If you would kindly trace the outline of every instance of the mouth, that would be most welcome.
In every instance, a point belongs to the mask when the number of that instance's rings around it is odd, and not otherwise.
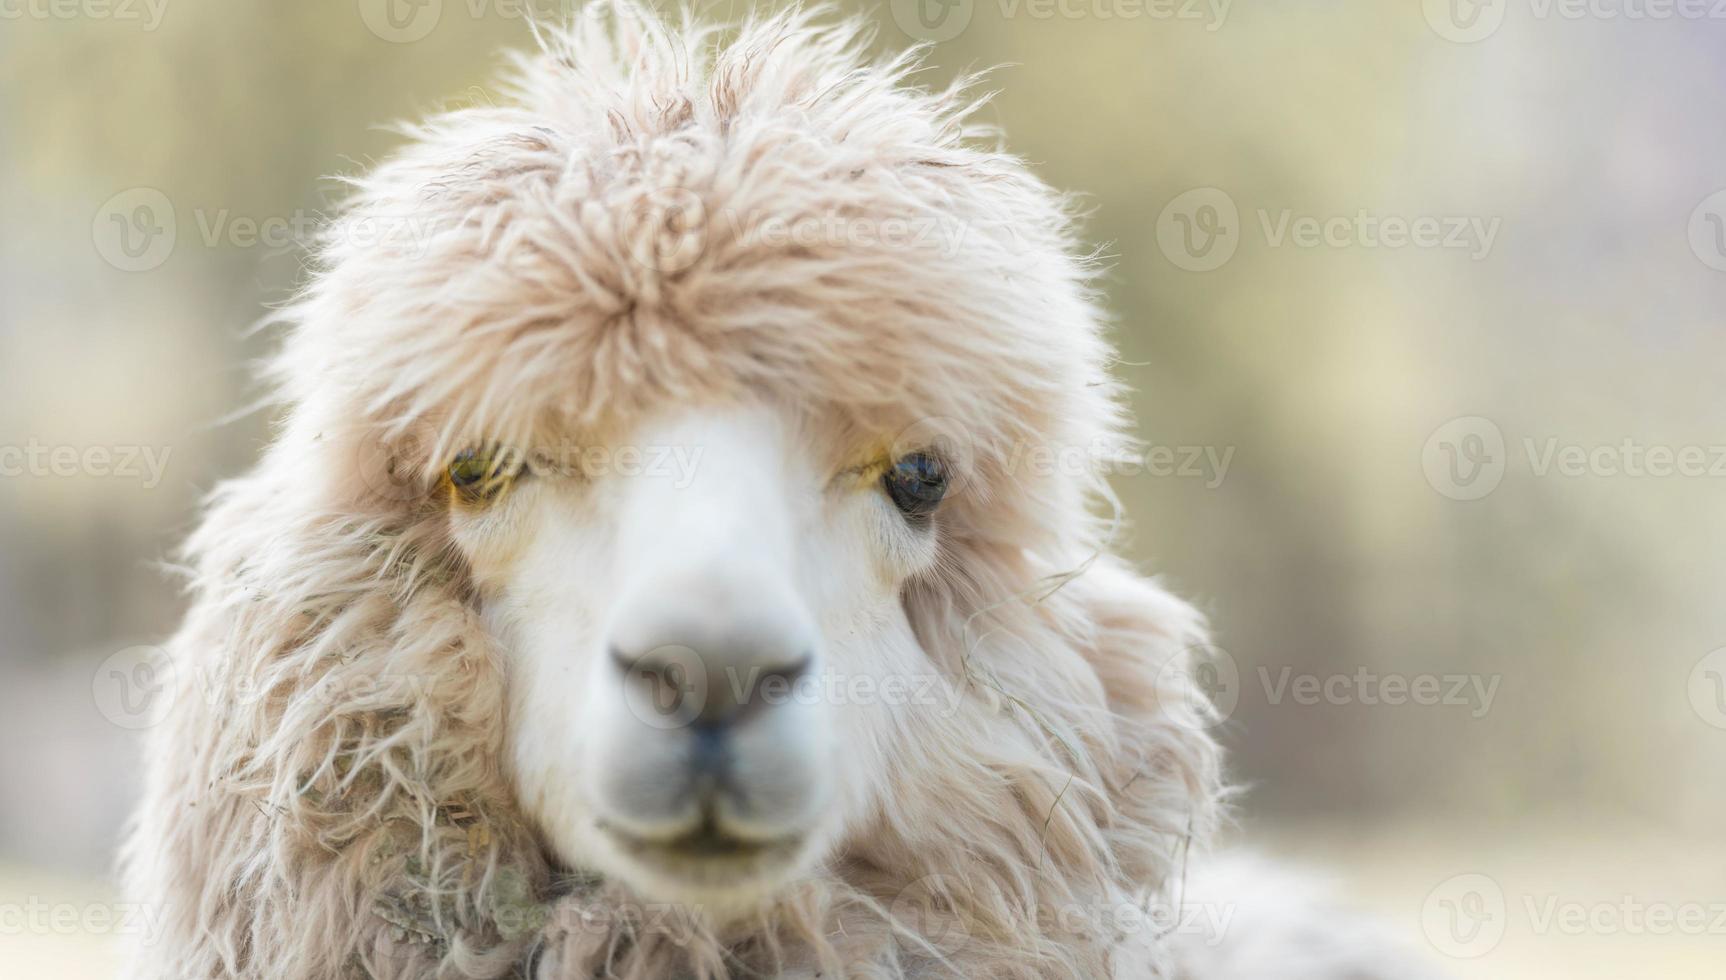
[[[602,825],[602,830],[631,858],[659,874],[706,887],[732,886],[770,875],[792,863],[805,840],[799,834],[764,839],[746,838],[726,831],[710,818],[692,830],[672,837],[650,838],[634,835],[613,825]]]

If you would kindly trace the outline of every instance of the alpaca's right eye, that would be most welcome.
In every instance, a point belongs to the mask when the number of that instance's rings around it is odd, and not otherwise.
[[[940,458],[930,453],[914,452],[899,458],[883,476],[882,482],[890,498],[907,518],[924,518],[934,511],[945,495],[948,485],[947,468]]]
[[[463,503],[473,504],[489,502],[499,496],[518,476],[522,467],[518,455],[496,447],[488,449],[469,449],[457,454],[448,466],[446,476],[453,497]]]

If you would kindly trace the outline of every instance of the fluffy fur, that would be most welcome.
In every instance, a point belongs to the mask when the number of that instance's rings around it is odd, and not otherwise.
[[[1123,421],[1083,257],[1062,200],[969,124],[964,86],[930,94],[906,85],[914,60],[867,61],[857,27],[796,13],[746,23],[731,39],[621,6],[592,10],[515,66],[506,103],[456,109],[415,128],[399,153],[361,179],[304,295],[282,314],[289,331],[272,376],[283,413],[278,435],[253,473],[222,486],[188,547],[195,602],[172,646],[180,701],[148,744],[147,790],[124,860],[131,893],[165,908],[166,937],[134,958],[136,979],[364,977],[706,978],[760,976],[1082,978],[1167,976],[1175,962],[1155,928],[1128,935],[1085,913],[1177,899],[1184,862],[1212,833],[1222,794],[1219,754],[1186,671],[1205,634],[1193,609],[1106,556],[1106,488],[1096,472],[1025,466],[1026,447],[1121,447]],[[697,910],[653,907],[585,868],[554,867],[500,765],[506,660],[486,632],[433,483],[442,460],[477,438],[525,438],[548,430],[614,433],[658,404],[729,400],[747,394],[836,412],[846,432],[891,435],[930,418],[965,441],[968,489],[943,515],[940,572],[911,582],[903,599],[929,658],[962,696],[951,716],[920,718],[893,747],[896,797],[855,827],[818,871],[744,919],[710,920]],[[854,233],[895,221],[934,230],[939,249]],[[772,240],[773,229],[838,218],[843,240]]]

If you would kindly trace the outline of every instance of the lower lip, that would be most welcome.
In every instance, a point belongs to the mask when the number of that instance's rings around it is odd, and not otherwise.
[[[717,873],[736,873],[742,877],[789,861],[801,843],[799,838],[782,838],[763,842],[737,841],[733,847],[720,844],[667,842],[644,840],[613,830],[608,835],[633,857],[668,870],[682,869],[699,873],[704,877]]]

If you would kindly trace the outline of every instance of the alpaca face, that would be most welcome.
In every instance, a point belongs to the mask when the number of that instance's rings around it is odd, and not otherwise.
[[[651,900],[689,902],[718,913],[755,903],[823,857],[880,794],[899,712],[914,710],[935,682],[899,597],[905,582],[935,564],[939,507],[949,476],[935,453],[855,447],[805,418],[760,406],[676,411],[639,426],[616,445],[585,449],[577,467],[542,449],[465,454],[451,465],[453,535],[471,564],[490,628],[509,656],[508,756],[519,800],[564,862],[617,877]]]

